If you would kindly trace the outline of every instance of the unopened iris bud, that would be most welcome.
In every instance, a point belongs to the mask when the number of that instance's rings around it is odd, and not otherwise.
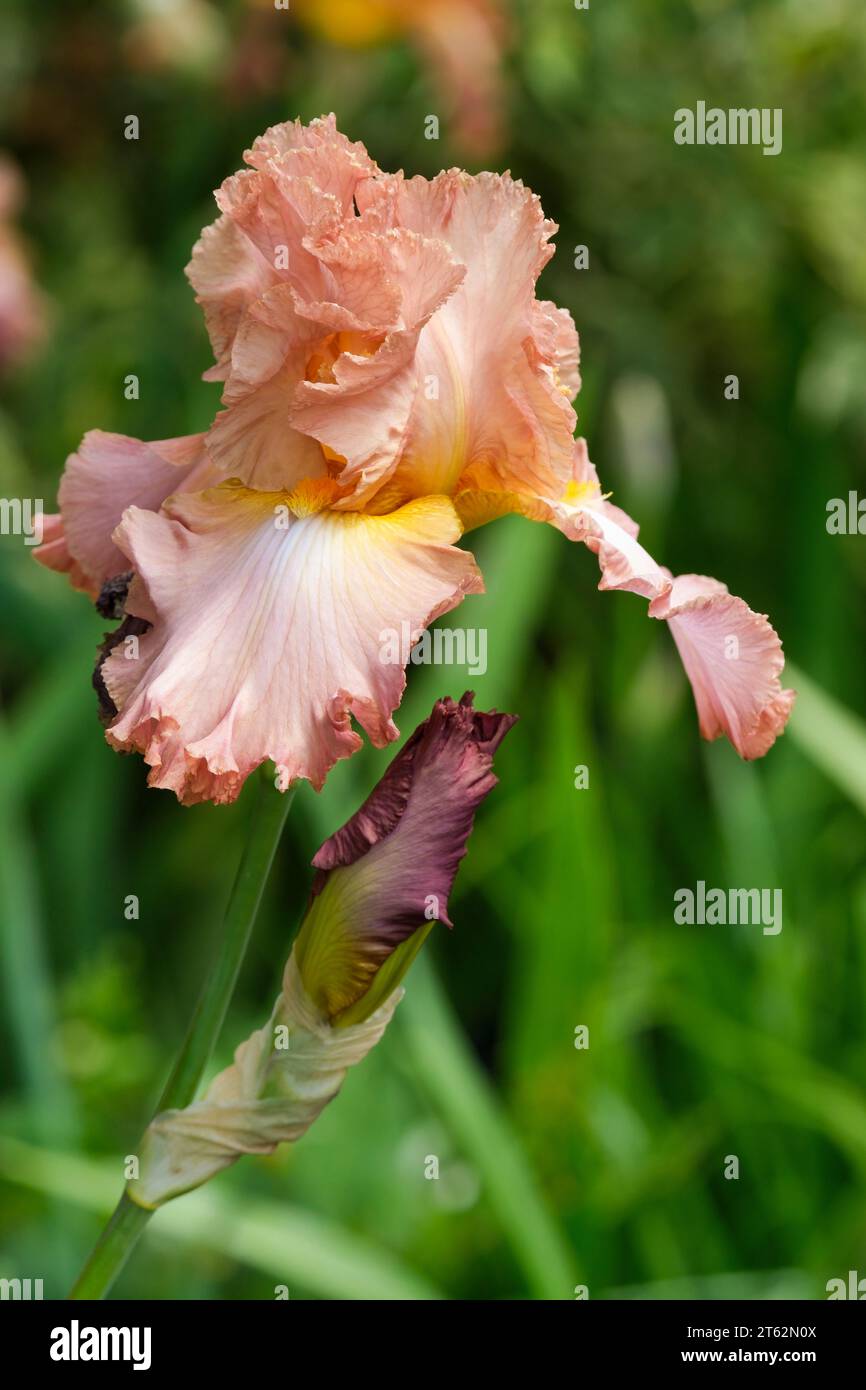
[[[322,846],[313,861],[318,873],[294,953],[306,993],[335,1026],[366,1020],[398,984],[437,919],[450,927],[448,897],[471,830],[475,809],[496,781],[491,767],[494,751],[514,721],[512,716],[475,711],[467,694],[460,703],[438,701],[429,719],[415,731],[364,805],[348,823]]]

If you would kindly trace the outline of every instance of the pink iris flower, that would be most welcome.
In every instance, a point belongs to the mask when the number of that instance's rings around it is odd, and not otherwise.
[[[577,333],[568,312],[535,297],[536,278],[552,254],[553,231],[535,195],[508,175],[446,171],[431,180],[381,172],[363,147],[340,135],[333,118],[273,127],[244,155],[249,168],[227,179],[215,196],[221,213],[195,246],[188,274],[204,313],[216,361],[205,377],[223,382],[223,408],[205,434],[151,444],[93,431],[69,460],[39,558],[94,596],[121,573],[133,572],[124,610],[141,637],[112,645],[100,673],[111,715],[106,738],[118,750],[140,750],[150,767],[149,784],[172,789],[183,803],[233,801],[251,770],[271,758],[284,786],[304,777],[319,789],[333,763],[360,747],[353,718],[378,748],[398,737],[392,717],[406,685],[403,668],[380,659],[382,631],[420,631],[484,585],[472,555],[455,544],[466,530],[511,511],[548,523],[598,554],[602,589],[626,589],[648,599],[650,616],[668,622],[692,686],[704,737],[726,735],[743,758],[763,756],[785,726],[794,693],[781,687],[782,649],[772,625],[716,581],[695,574],[674,578],[639,545],[636,525],[604,495],[583,440],[575,441],[573,400],[579,388]]]

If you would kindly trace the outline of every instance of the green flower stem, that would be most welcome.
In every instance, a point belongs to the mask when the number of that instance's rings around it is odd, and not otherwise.
[[[270,777],[263,772],[259,776],[258,799],[226,912],[222,945],[208,977],[179,1054],[157,1108],[157,1112],[189,1105],[195,1098],[217,1040],[230,1002],[294,792],[278,793]],[[69,1296],[78,1300],[103,1298],[126,1263],[152,1212],[135,1204],[125,1191]]]

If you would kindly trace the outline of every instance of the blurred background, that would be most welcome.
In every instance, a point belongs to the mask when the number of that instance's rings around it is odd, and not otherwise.
[[[488,673],[474,679],[455,667],[414,668],[398,724],[407,735],[439,695],[475,686],[478,703],[521,713],[497,763],[502,783],[482,808],[453,900],[454,933],[434,932],[389,1033],[302,1142],[266,1160],[248,1160],[158,1215],[114,1291],[125,1298],[270,1298],[279,1283],[294,1297],[480,1299],[606,1297],[824,1297],[827,1280],[865,1267],[866,722],[866,539],[826,533],[827,501],[863,487],[866,437],[866,9],[850,0],[624,0],[579,11],[567,0],[293,0],[288,10],[253,0],[117,0],[96,4],[6,0],[0,21],[0,147],[9,193],[0,198],[0,496],[54,498],[64,459],[91,426],[156,440],[206,428],[220,389],[198,379],[212,357],[183,269],[200,228],[215,216],[211,192],[269,123],[328,112],[387,169],[509,168],[536,191],[561,230],[539,291],[572,311],[583,342],[579,421],[605,485],[642,524],[643,543],[674,570],[714,574],[775,622],[800,696],[788,733],[760,765],[700,741],[690,694],[668,634],[631,595],[598,595],[595,558],[547,528],[510,518],[473,537],[489,590],[444,621],[488,630]],[[89,672],[105,623],[13,534],[0,536],[0,934],[5,1000],[0,1037],[0,1276],[43,1277],[46,1297],[62,1297],[108,1213],[186,1026],[218,931],[254,792],[232,807],[181,809],[170,795],[146,790],[142,761],[111,754],[97,722]],[[213,1069],[267,1016],[310,881],[309,857],[381,776],[388,754],[367,751],[335,769],[321,795],[300,791]],[[674,145],[673,112],[697,104],[784,109],[784,152]],[[676,926],[672,894],[702,879],[712,886],[783,888],[784,928]],[[124,399],[126,374],[140,376],[140,399]],[[126,115],[139,116],[140,139],[122,138]],[[127,895],[140,897],[140,919],[125,920]],[[726,1156],[739,1157],[739,1180],[725,1180]],[[439,116],[439,139],[424,138],[427,116]],[[589,1026],[590,1048],[574,1048],[578,1025]],[[724,397],[728,375],[739,376],[739,400]]]

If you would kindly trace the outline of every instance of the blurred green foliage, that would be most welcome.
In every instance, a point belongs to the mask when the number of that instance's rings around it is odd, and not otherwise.
[[[448,621],[488,627],[489,671],[474,682],[456,669],[413,670],[399,725],[408,734],[438,695],[476,684],[478,705],[517,709],[522,721],[499,755],[500,786],[484,806],[457,884],[454,934],[434,933],[390,1032],[301,1144],[264,1161],[249,1160],[159,1215],[116,1289],[123,1297],[268,1298],[284,1282],[294,1297],[570,1297],[579,1278],[595,1297],[822,1297],[827,1279],[864,1264],[866,1150],[864,999],[866,976],[864,539],[826,534],[826,501],[864,484],[866,332],[866,9],[854,0],[626,0],[576,13],[569,0],[525,0],[513,6],[507,72],[509,146],[489,162],[524,178],[562,229],[541,291],[573,311],[584,345],[580,423],[605,484],[642,523],[644,543],[674,570],[716,574],[774,621],[804,679],[791,730],[760,766],[699,742],[691,699],[667,634],[633,598],[595,595],[596,561],[550,530],[509,518],[477,538],[488,587]],[[199,228],[214,215],[210,193],[268,123],[328,111],[384,165],[429,174],[465,158],[448,140],[423,138],[436,88],[402,37],[363,51],[330,47],[269,6],[196,3],[184,42],[144,43],[141,4],[6,1],[0,23],[2,145],[26,171],[25,235],[52,313],[50,339],[2,384],[0,494],[53,497],[63,460],[90,426],[156,439],[205,428],[217,406],[204,328],[181,272]],[[243,836],[246,807],[185,809],[145,787],[141,761],[114,757],[101,739],[88,674],[103,622],[9,536],[1,538],[0,931],[4,980],[0,1274],[43,1277],[48,1296],[61,1296],[91,1244],[163,1081],[200,985]],[[388,755],[365,751],[297,800],[217,1061],[266,1016],[309,883],[309,856],[379,777]],[[784,888],[784,930],[682,927],[672,922],[673,891],[702,879],[712,885]],[[674,145],[673,110],[696,103],[784,108],[784,152]],[[141,140],[123,140],[123,116],[140,116]],[[140,375],[141,400],[124,400],[126,373]],[[124,896],[140,895],[140,921],[124,920]],[[440,1181],[424,1181],[425,1155],[440,1156]],[[727,1154],[740,1157],[740,1181],[723,1179]],[[740,376],[740,400],[723,399],[727,374]],[[589,1050],[572,1045],[579,1023],[590,1026]],[[576,765],[589,766],[590,788],[574,789]],[[579,244],[589,247],[590,269],[573,268]]]

